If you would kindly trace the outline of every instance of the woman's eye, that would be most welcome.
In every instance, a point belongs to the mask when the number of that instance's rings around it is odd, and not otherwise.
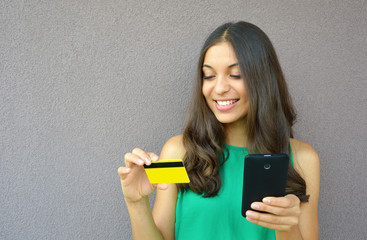
[[[240,79],[242,77],[239,75],[230,75],[230,77],[236,79]]]
[[[214,76],[203,76],[203,79],[206,80],[214,78]]]

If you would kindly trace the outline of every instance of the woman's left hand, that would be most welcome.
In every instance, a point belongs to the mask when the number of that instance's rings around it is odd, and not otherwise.
[[[291,231],[292,227],[298,225],[299,219],[301,212],[300,205],[300,201],[298,197],[293,194],[289,194],[284,197],[268,197],[264,198],[262,202],[254,202],[251,204],[251,208],[256,210],[268,212],[269,213],[261,213],[254,211],[248,210],[246,213],[246,219],[253,223],[267,228],[272,229],[279,231]]]

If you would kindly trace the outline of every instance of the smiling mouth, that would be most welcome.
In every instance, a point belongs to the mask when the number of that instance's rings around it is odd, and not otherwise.
[[[216,103],[221,106],[225,106],[233,104],[237,102],[238,101],[240,100],[238,99],[234,99],[236,100],[227,100],[225,101],[215,100]]]

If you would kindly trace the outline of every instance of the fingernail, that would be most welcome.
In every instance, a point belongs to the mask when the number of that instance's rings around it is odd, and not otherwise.
[[[145,162],[143,160],[139,159],[136,161],[140,164],[143,164]]]
[[[147,158],[145,158],[145,160],[146,164],[150,164],[150,160]]]
[[[254,217],[254,213],[250,211],[247,211],[246,214],[246,216],[250,217]]]
[[[155,155],[151,158],[156,161],[157,159],[158,161],[158,156],[155,156]]]
[[[263,201],[265,203],[270,204],[270,199],[266,198],[264,198]]]
[[[252,203],[251,208],[255,209],[259,209],[261,207],[257,204],[253,204]]]

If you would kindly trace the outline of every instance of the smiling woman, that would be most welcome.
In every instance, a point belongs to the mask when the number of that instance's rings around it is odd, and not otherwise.
[[[222,42],[213,46],[206,52],[203,67],[203,79],[202,92],[209,107],[215,115],[218,121],[222,123],[231,123],[237,121],[242,121],[248,110],[248,100],[244,81],[242,79],[236,56],[230,43],[228,42]]]
[[[310,145],[292,138],[292,126],[295,120],[295,114],[284,77],[274,49],[266,34],[255,25],[244,22],[224,24],[216,29],[205,42],[198,62],[196,86],[192,100],[190,117],[183,134],[169,139],[162,149],[160,157],[153,153],[148,153],[138,148],[125,155],[126,166],[119,168],[123,193],[130,215],[134,239],[318,239],[318,222],[317,211],[319,188],[319,160],[317,154]],[[248,210],[244,219],[241,214],[242,187],[240,183],[243,177],[244,157],[250,153],[287,153],[291,159],[288,169],[287,195],[283,197],[268,196],[261,201],[252,203],[251,208],[262,212]],[[160,159],[183,159],[187,171],[190,179],[190,183],[178,184],[150,184],[143,166]],[[150,211],[148,197],[157,187],[157,192],[153,212]]]

